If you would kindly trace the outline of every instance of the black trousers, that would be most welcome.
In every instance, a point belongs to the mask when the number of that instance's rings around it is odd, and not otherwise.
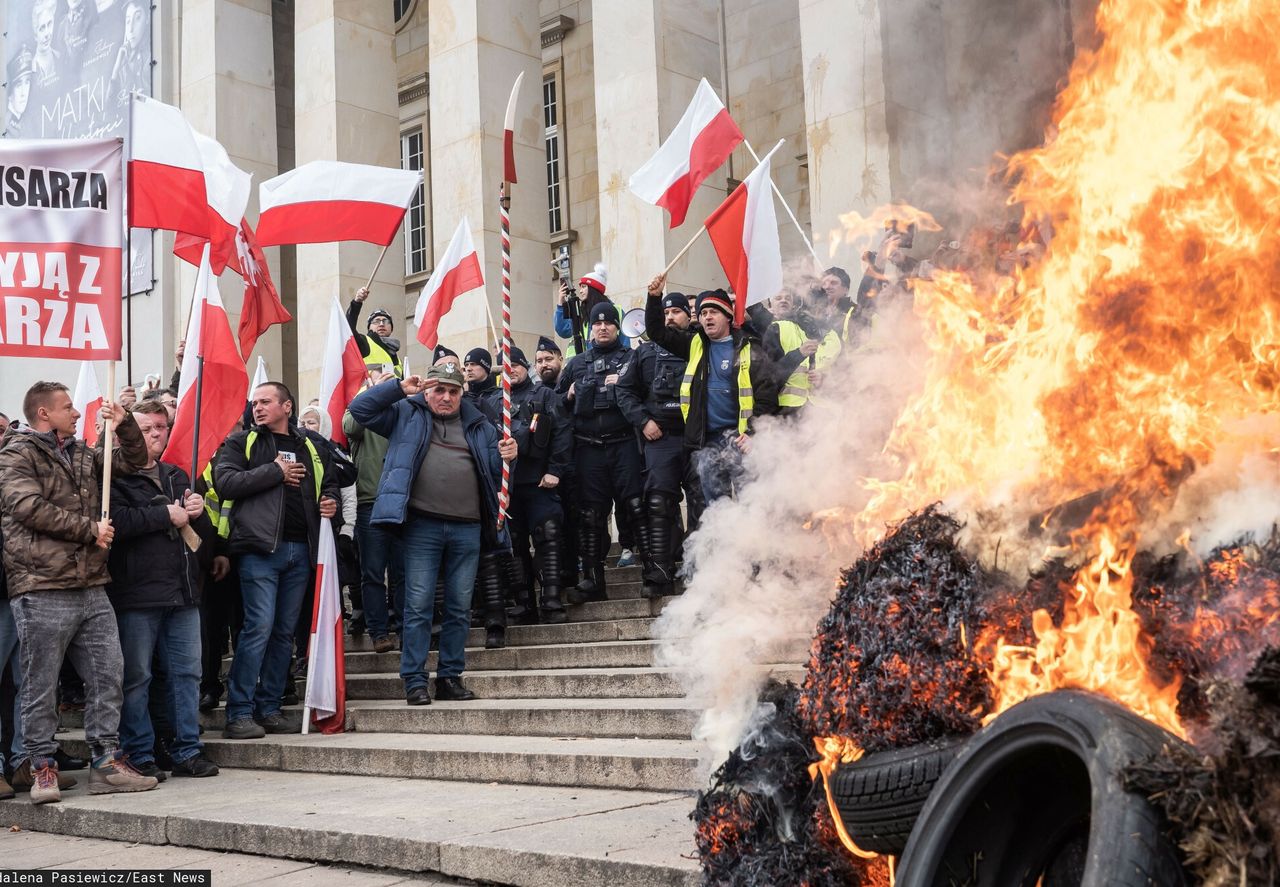
[[[642,495],[644,487],[642,457],[637,443],[632,437],[615,443],[596,444],[577,439],[575,452],[577,499],[580,508],[591,507],[602,513],[607,513],[614,501],[622,502]]]

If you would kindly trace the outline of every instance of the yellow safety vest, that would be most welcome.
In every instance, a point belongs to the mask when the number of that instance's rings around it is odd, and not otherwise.
[[[370,336],[366,336],[369,354],[364,357],[365,364],[369,366],[382,365],[391,365],[396,378],[403,378],[403,365],[398,356],[394,356]]]
[[[204,497],[204,508],[209,519],[215,528],[219,537],[225,539],[229,537],[230,529],[230,508],[233,503],[229,500],[225,501],[221,500],[215,488],[213,478],[213,464],[212,459],[206,466],[202,475],[206,483],[206,491]]]
[[[785,408],[800,408],[811,398],[808,374],[808,363],[807,358],[787,380],[779,397],[779,406]],[[798,324],[789,320],[776,321],[779,331],[780,344],[784,354],[798,349],[809,337]],[[839,337],[834,330],[829,330],[825,335],[815,356],[815,367],[823,367],[829,365],[839,354],[842,346]]]
[[[312,459],[314,485],[316,500],[320,500],[324,471],[323,464],[319,454],[314,445],[308,438],[302,437],[303,441]],[[252,447],[259,435],[258,431],[254,430],[247,435],[245,443],[245,456],[247,462],[249,458]],[[225,509],[228,535],[230,530],[229,525],[231,510],[234,504],[234,500],[222,500],[220,512]]]
[[[742,348],[738,368],[738,432],[743,435],[747,432],[749,420],[753,414],[754,406],[754,396],[750,378],[751,346],[749,342]],[[698,365],[703,361],[704,354],[702,336],[697,334],[691,341],[689,357],[679,391],[681,413],[687,424],[690,410],[692,385]]]

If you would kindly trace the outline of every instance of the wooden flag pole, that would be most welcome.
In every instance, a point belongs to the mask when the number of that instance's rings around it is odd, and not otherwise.
[[[366,289],[371,288],[375,276],[380,267],[382,261],[385,256],[390,244],[384,245],[380,253],[371,273],[365,286]]]
[[[105,420],[102,438],[103,446],[103,462],[100,519],[108,519],[110,514],[109,509],[110,504],[113,452],[114,446],[112,420]],[[116,376],[116,362],[113,360],[108,362],[107,384],[108,392],[115,392]],[[114,405],[117,401],[114,394],[110,394],[106,400]],[[96,421],[95,417],[85,416],[85,422]]]
[[[693,237],[679,252],[669,263],[660,275],[665,278],[676,264],[680,261],[697,241],[707,230],[705,223]]]

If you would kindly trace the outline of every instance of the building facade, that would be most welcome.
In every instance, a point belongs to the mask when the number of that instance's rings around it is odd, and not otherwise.
[[[416,340],[411,315],[422,288],[460,218],[469,219],[487,282],[485,290],[460,299],[441,325],[441,341],[459,351],[491,343],[490,318],[501,321],[499,192],[504,111],[515,76],[524,73],[516,124],[518,183],[511,189],[513,320],[516,343],[528,348],[551,329],[557,279],[564,269],[574,280],[600,262],[608,268],[610,295],[625,309],[641,304],[646,284],[697,233],[700,223],[754,166],[753,155],[785,140],[773,163],[773,179],[798,223],[777,206],[784,258],[811,263],[800,230],[812,241],[822,266],[837,264],[859,275],[861,245],[844,235],[849,224],[892,200],[918,204],[945,221],[962,222],[994,156],[1040,140],[1054,95],[1077,48],[1091,41],[1091,0],[439,0],[154,0],[151,10],[152,95],[181,107],[194,128],[218,139],[257,183],[310,160],[329,159],[422,169],[425,178],[399,238],[377,268],[368,306],[391,310],[412,371],[426,368],[429,354]],[[315,397],[331,298],[346,301],[372,274],[380,249],[360,242],[267,249],[273,278],[297,322],[270,330],[254,351],[303,398]],[[699,189],[685,225],[669,231],[666,213],[632,196],[626,181],[669,134],[704,76],[720,95],[748,141]],[[156,232],[153,238],[153,284],[129,301],[130,381],[172,373],[174,349],[184,329],[196,272],[171,256],[172,235]],[[37,378],[75,379],[73,364],[0,359],[0,411],[16,414],[24,389]],[[689,292],[725,284],[723,274],[704,236],[672,270],[669,288]],[[233,325],[238,319],[243,284],[229,271],[220,283]],[[8,0],[6,15],[33,2]],[[122,0],[95,0],[104,13]],[[256,187],[248,218],[257,215]]]

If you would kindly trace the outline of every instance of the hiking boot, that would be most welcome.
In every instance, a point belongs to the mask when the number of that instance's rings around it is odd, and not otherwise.
[[[60,802],[61,798],[58,776],[58,770],[56,764],[52,758],[41,759],[41,763],[35,766],[33,783],[30,787],[31,803],[35,805]],[[31,766],[28,762],[25,766]]]
[[[474,693],[466,689],[459,677],[436,678],[436,701],[468,701],[476,698]]]
[[[172,777],[190,777],[199,778],[216,776],[220,772],[218,766],[210,760],[201,752],[183,761],[175,762],[172,771]]]
[[[10,783],[11,787],[18,792],[30,791],[33,786],[34,782],[32,771],[31,759],[27,758],[14,771]],[[55,759],[53,768],[57,778],[57,782],[59,790],[68,790],[78,783],[75,777],[61,773],[57,767]]]
[[[89,772],[89,794],[99,794],[148,791],[154,789],[158,784],[156,777],[144,775],[132,766],[119,750],[102,755],[95,760]]]
[[[281,713],[277,711],[266,716],[254,719],[268,734],[294,734],[301,733],[301,724],[286,720]]]
[[[136,772],[143,776],[155,778],[159,782],[164,782],[167,778],[167,773],[159,765],[156,761],[147,761],[131,765]]]
[[[374,652],[379,654],[391,652],[395,649],[395,641],[389,636],[384,636],[374,640],[373,645]]]
[[[266,732],[263,727],[250,718],[242,718],[227,723],[222,734],[224,738],[233,739],[255,739],[264,737]]]

